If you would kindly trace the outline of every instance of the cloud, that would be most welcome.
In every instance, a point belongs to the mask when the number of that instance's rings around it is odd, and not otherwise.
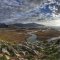
[[[58,18],[57,16],[59,16],[60,13],[60,3],[59,0],[0,0],[0,21],[2,23],[4,22],[4,23],[7,23],[8,24],[8,23],[26,23],[27,22],[27,23],[33,22],[34,23],[35,22],[35,23],[40,23],[41,21],[45,21],[46,22],[45,20],[52,20],[55,19],[55,17]],[[60,18],[60,17],[59,18]]]

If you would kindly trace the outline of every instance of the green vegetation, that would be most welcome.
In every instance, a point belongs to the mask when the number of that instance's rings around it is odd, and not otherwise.
[[[0,60],[7,60],[5,56],[1,56],[3,57],[0,57]]]
[[[60,58],[60,50],[59,52],[60,48],[58,46],[60,45],[55,43],[57,42],[50,42],[50,43],[42,41],[40,44],[40,46],[43,46],[41,47],[40,48],[40,52],[41,52],[45,55],[40,59],[45,60],[43,59],[48,60],[59,60]]]

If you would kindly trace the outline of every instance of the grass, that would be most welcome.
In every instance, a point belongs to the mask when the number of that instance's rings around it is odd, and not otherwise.
[[[26,51],[28,52],[29,53],[23,56],[22,54],[22,56],[28,59],[29,60],[60,60],[60,46],[59,48],[60,44],[60,40],[58,40],[54,41],[56,40],[48,42],[47,39],[54,37],[60,36],[60,32],[58,31],[52,30],[48,30],[50,31],[40,31],[36,32],[36,34],[39,40],[37,45],[29,45],[28,43],[26,44],[25,45],[33,50],[36,49],[34,50],[38,51],[38,54],[37,55],[33,55],[33,51],[31,54],[28,49]],[[25,30],[10,30],[4,29],[0,29],[0,40],[7,41],[13,43],[17,43],[17,45],[12,46],[14,45],[11,46],[16,48],[15,49],[19,52],[18,48],[19,49],[22,49],[22,50],[25,51],[25,50],[23,50],[25,48],[23,48],[19,47],[18,43],[22,42],[23,41],[24,43],[27,37],[27,31]],[[8,51],[10,52],[11,56],[15,56],[14,55],[13,51],[9,50]],[[3,58],[4,57],[1,58],[0,59],[2,60]],[[32,30],[27,30],[30,31]],[[33,31],[34,31],[34,30],[33,29]],[[7,44],[7,43],[6,42],[6,44]],[[24,44],[23,43],[23,45],[24,45]],[[3,47],[4,47],[4,46],[3,45]],[[32,48],[33,47],[35,48]],[[6,58],[4,58],[4,59],[5,59]]]
[[[60,36],[60,32],[58,31],[52,30],[48,30],[50,31],[40,31],[36,32],[36,34],[38,37],[38,39],[44,40],[54,37]]]
[[[14,42],[19,43],[25,40],[27,36],[26,33],[27,32],[22,30],[20,31],[12,30],[8,30],[4,29],[5,30],[1,29],[3,30],[0,30],[0,40],[11,42],[12,42],[16,43]]]

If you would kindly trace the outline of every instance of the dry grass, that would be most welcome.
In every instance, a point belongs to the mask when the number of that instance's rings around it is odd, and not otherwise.
[[[60,32],[58,31],[51,30],[47,31],[39,31],[35,34],[38,36],[38,39],[44,40],[54,37],[60,36]]]
[[[0,40],[2,40],[10,42],[14,42],[19,43],[25,40],[27,36],[26,33],[26,31],[20,30],[22,31],[10,30],[3,29],[1,30],[0,28]]]

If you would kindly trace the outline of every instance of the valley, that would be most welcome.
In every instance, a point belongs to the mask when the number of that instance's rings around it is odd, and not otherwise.
[[[53,60],[53,59],[55,60],[59,60],[60,59],[59,55],[60,57],[60,40],[59,35],[60,37],[60,31],[55,30],[50,28],[46,29],[48,28],[44,29],[14,29],[4,28],[0,28],[0,60]]]

